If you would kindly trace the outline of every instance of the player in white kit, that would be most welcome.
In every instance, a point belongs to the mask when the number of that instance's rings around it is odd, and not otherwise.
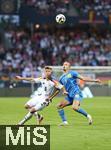
[[[40,123],[43,119],[42,115],[41,115],[37,112],[41,110],[45,107],[48,106],[51,101],[51,100],[55,95],[56,97],[56,91],[55,93],[54,89],[61,90],[61,89],[63,90],[63,94],[67,94],[67,93],[64,87],[59,82],[55,80],[51,77],[52,73],[52,68],[47,66],[45,68],[45,78],[42,77],[38,78],[26,78],[18,76],[16,76],[16,79],[21,80],[32,81],[36,83],[39,83],[39,86],[35,92],[31,95],[31,99],[25,104],[25,108],[29,110],[28,114],[18,123],[18,125],[22,125],[34,115],[35,115],[39,123],[40,125]],[[53,92],[54,90],[54,95],[52,94]]]

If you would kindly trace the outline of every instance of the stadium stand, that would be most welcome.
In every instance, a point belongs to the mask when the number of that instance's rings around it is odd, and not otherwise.
[[[31,34],[31,28],[27,27],[27,29],[25,25],[19,26],[21,25],[15,23],[11,24],[7,21],[6,24],[2,18],[0,21],[0,74],[6,81],[8,77],[12,77],[16,75],[21,74],[24,76],[30,76],[31,74],[30,70],[33,68],[34,76],[38,76],[41,69],[45,65],[61,65],[66,60],[70,61],[71,65],[76,66],[111,66],[111,35],[110,28],[105,27],[100,29],[100,25],[94,26],[90,25],[90,26],[83,28],[79,27],[78,25],[74,27],[70,26],[66,28],[53,28],[53,30],[50,30],[50,26],[45,30],[41,28],[36,30],[34,27],[34,32],[35,33]],[[20,6],[25,5],[32,7],[36,7],[35,8],[38,12],[44,15],[51,15],[52,12],[59,13],[59,12],[63,13],[67,13],[72,7],[72,3],[74,8],[78,11],[79,14],[85,15],[89,10],[93,10],[97,15],[101,15],[101,9],[103,9],[102,13],[110,12],[111,3],[110,0],[105,1],[105,0],[84,0],[84,4],[82,0],[74,0],[76,1],[70,0],[23,0]]]
[[[85,16],[86,15],[91,11],[92,11],[96,14],[94,15],[101,16],[108,16],[109,13],[111,13],[111,1],[109,0],[83,0],[85,1],[81,0],[74,0],[73,2],[73,6],[77,9],[80,14]]]
[[[69,6],[70,0],[25,0],[21,3],[30,6],[35,7],[37,11],[38,12],[42,14],[48,15],[48,14],[56,12],[57,13],[61,12],[62,13],[67,13],[67,12],[69,8]]]
[[[105,31],[105,35],[103,32],[91,31],[90,27],[89,30],[85,31],[79,29],[77,30],[59,30],[55,32],[50,33],[50,32],[35,31],[32,37],[31,38],[30,31],[31,30],[25,30],[22,28],[17,27],[11,28],[11,26],[5,30],[4,31],[5,46],[1,41],[0,48],[0,72],[12,76],[21,72],[29,74],[31,66],[32,66],[36,69],[45,65],[60,65],[66,60],[70,61],[73,66],[106,66],[111,65],[111,34],[109,31]]]

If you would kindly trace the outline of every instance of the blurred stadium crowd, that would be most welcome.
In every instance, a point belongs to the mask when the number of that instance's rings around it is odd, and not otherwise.
[[[76,8],[81,14],[81,15],[85,15],[83,16],[88,15],[86,14],[90,11],[94,11],[95,15],[100,16],[107,16],[110,12],[111,14],[111,0],[74,0],[73,3],[73,4]]]
[[[30,29],[24,29],[24,26],[20,27],[15,25],[11,26],[12,25],[7,26],[3,25],[3,28],[0,29],[1,38],[0,39],[0,76],[7,76],[12,77],[17,74],[21,74],[24,76],[31,76],[32,69],[35,77],[44,65],[61,65],[66,60],[70,61],[73,66],[111,66],[111,30],[107,28],[103,31],[101,28],[99,31],[99,25],[94,30],[92,26],[84,30],[77,27],[64,29],[53,29],[51,32],[49,28],[47,31],[40,30],[36,30],[32,35]],[[82,0],[27,0],[23,0],[22,3],[23,5],[27,5],[38,8],[37,10],[46,15],[53,12],[59,13],[58,12],[66,13],[70,10],[72,6],[81,14],[89,13],[87,11],[93,10],[98,14],[96,15],[101,15],[101,13],[107,14],[111,12],[111,0],[84,0],[84,4]]]
[[[91,31],[91,29],[87,30],[87,32],[79,29],[67,30],[59,30],[51,33],[47,31],[48,32],[44,32],[40,31],[34,32],[33,36],[31,38],[30,31],[15,27],[15,30],[14,28],[10,28],[4,31],[5,45],[4,47],[2,43],[0,45],[0,73],[5,73],[6,75],[10,75],[12,76],[16,74],[18,74],[22,72],[22,74],[27,74],[29,77],[31,73],[30,68],[31,70],[32,66],[36,73],[37,68],[42,67],[45,65],[62,65],[62,63],[66,60],[70,61],[72,65],[77,66],[89,66],[87,65],[94,66],[106,66],[111,65],[111,33],[107,31],[103,32]]]
[[[39,13],[47,15],[51,13],[55,13],[53,12],[57,13],[61,12],[62,13],[67,13],[68,9],[69,11],[69,6],[72,1],[73,0],[23,0],[22,3],[23,4],[30,6],[37,8],[36,9]]]
[[[41,13],[46,15],[47,14],[55,12],[57,13],[61,12],[62,13],[68,13],[68,12],[71,8],[72,7],[80,14],[84,16],[88,14],[90,11],[94,11],[95,15],[100,16],[107,16],[110,12],[111,14],[111,0],[23,0],[23,2],[26,6],[27,3],[27,5],[35,7],[37,11]]]

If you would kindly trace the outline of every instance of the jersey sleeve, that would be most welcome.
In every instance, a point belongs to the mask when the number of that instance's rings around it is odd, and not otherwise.
[[[75,71],[71,71],[72,77],[75,78],[79,78],[80,74],[79,73]]]
[[[41,79],[41,77],[39,78],[34,78],[34,82],[37,83],[39,83]]]

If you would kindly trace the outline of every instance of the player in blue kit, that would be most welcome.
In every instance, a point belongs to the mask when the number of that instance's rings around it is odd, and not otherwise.
[[[64,62],[63,67],[64,74],[60,77],[60,82],[65,88],[68,93],[66,97],[65,96],[65,100],[63,100],[57,105],[58,111],[59,114],[62,120],[62,123],[59,125],[66,125],[68,124],[67,120],[65,116],[64,110],[63,108],[69,105],[72,105],[73,110],[81,114],[87,118],[88,118],[89,125],[93,124],[92,123],[92,119],[91,115],[86,112],[86,111],[81,108],[80,109],[80,104],[83,98],[82,93],[79,87],[78,83],[78,79],[80,79],[86,82],[96,82],[100,83],[102,82],[98,79],[92,79],[88,77],[84,77],[79,74],[78,72],[70,70],[70,63],[68,62]]]

